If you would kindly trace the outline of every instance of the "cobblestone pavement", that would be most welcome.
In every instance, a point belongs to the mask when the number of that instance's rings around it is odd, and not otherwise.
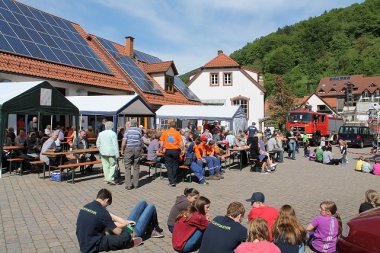
[[[156,205],[160,224],[164,228],[165,238],[161,239],[149,239],[141,246],[124,252],[173,252],[171,245],[171,237],[166,227],[167,216],[176,196],[181,194],[185,187],[195,187],[205,196],[211,200],[211,209],[212,215],[223,215],[228,204],[233,201],[243,201],[247,214],[250,207],[244,200],[250,197],[253,191],[262,191],[266,197],[266,204],[279,208],[284,204],[289,204],[293,206],[302,224],[306,225],[318,214],[319,203],[324,200],[332,200],[336,202],[343,221],[346,222],[357,214],[359,205],[364,199],[364,192],[370,188],[380,191],[380,177],[362,173],[355,172],[354,167],[358,154],[349,154],[349,164],[345,166],[327,166],[308,161],[299,153],[295,161],[286,159],[285,163],[279,165],[275,173],[266,175],[250,172],[248,166],[241,171],[235,169],[226,171],[224,180],[210,182],[209,186],[200,186],[195,183],[179,183],[176,188],[167,186],[168,181],[158,179],[152,180],[148,178],[147,167],[141,166],[141,187],[131,191],[125,191],[124,185],[110,186],[104,184],[102,175],[94,173],[90,176],[78,178],[75,184],[53,182],[48,179],[39,179],[36,174],[27,174],[23,176],[10,176],[6,172],[0,180],[0,252],[79,252],[75,231],[75,225],[78,212],[83,205],[93,200],[101,187],[108,187],[113,193],[113,204],[108,209],[116,214],[126,217],[133,206],[137,201],[143,199]],[[355,152],[369,153],[369,149],[349,149]]]

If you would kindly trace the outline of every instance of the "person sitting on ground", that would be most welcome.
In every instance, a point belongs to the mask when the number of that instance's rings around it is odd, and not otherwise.
[[[268,157],[269,156],[264,155],[260,155],[260,150],[257,136],[254,136],[250,145],[250,158],[253,159],[257,159],[261,165],[260,170],[260,172],[264,174],[267,173],[268,167],[267,163]]]
[[[325,151],[326,147],[318,146],[316,149],[316,157],[315,161],[319,163],[323,163],[323,152]]]
[[[89,143],[87,139],[86,132],[87,131],[81,130],[80,130],[78,138],[75,138],[73,143],[72,146],[73,150],[84,149],[89,149]],[[96,161],[96,158],[93,153],[83,153],[81,154],[74,154],[75,156],[81,163],[86,162],[87,158],[88,159],[91,161]],[[88,167],[87,165],[86,171],[87,171],[91,172],[92,170],[94,165],[89,165]],[[84,174],[84,169],[82,165],[80,169],[82,174]]]
[[[332,148],[331,146],[327,146],[325,151],[323,153],[323,164],[332,165],[339,165],[339,164],[341,161],[341,159],[334,159],[333,156],[332,152]]]
[[[308,156],[309,161],[315,161],[316,159],[316,149],[312,150],[310,150],[309,157]]]
[[[341,161],[342,159],[342,165],[346,165],[348,163],[347,148],[347,144],[344,140],[340,139],[339,142],[339,144],[340,152],[342,156]]]
[[[304,144],[304,157],[309,157],[310,153],[310,143],[308,139]]]
[[[376,159],[375,162],[375,164],[373,166],[372,174],[379,176],[380,176],[380,160]]]
[[[276,246],[280,248],[281,252],[292,253],[305,252],[306,234],[306,230],[301,224],[296,217],[294,209],[289,205],[283,205],[280,209],[279,215],[272,227],[273,241]]]
[[[365,173],[371,173],[372,171],[372,167],[368,161],[368,160],[369,159],[365,158],[363,160],[361,171]]]
[[[198,253],[228,253],[233,252],[235,248],[243,242],[245,242],[247,237],[247,229],[241,224],[244,218],[245,210],[243,204],[239,202],[233,202],[229,204],[229,205],[225,216],[218,216],[213,219],[210,223],[205,232],[203,236],[201,245]]]
[[[248,253],[252,252],[263,253],[281,253],[280,249],[276,245],[272,243],[270,237],[269,238],[270,232],[266,220],[258,217],[249,221],[248,227],[248,231],[247,242],[244,242],[237,247],[234,252],[237,253]]]
[[[206,154],[204,143],[202,143],[201,138],[200,139],[199,137],[195,140],[193,149],[194,153],[192,154],[190,149],[188,152],[194,156],[193,160],[190,166],[191,170],[192,170],[199,181],[199,184],[207,184],[205,178],[205,166],[207,162],[204,158]],[[189,149],[191,145],[192,144],[189,144]],[[213,180],[213,179],[214,178],[210,179]]]
[[[171,209],[168,218],[167,223],[168,229],[172,234],[173,232],[176,219],[180,213],[181,213],[191,206],[199,197],[199,193],[196,189],[192,188],[185,188],[184,193],[183,195],[179,196],[177,196],[175,203]]]
[[[185,253],[194,251],[198,250],[201,244],[203,234],[208,225],[211,218],[209,214],[210,200],[204,196],[200,196],[191,206],[180,214],[177,218],[174,228],[172,236],[172,243],[173,249],[178,252]]]
[[[332,253],[336,252],[336,245],[338,236],[341,234],[342,228],[342,222],[340,217],[337,212],[337,208],[336,204],[332,201],[323,201],[320,205],[320,214],[307,226],[306,230],[311,232],[309,234],[308,244],[309,248],[314,252],[321,252]]]
[[[148,232],[148,224],[158,227],[158,223],[154,224],[157,217],[156,210],[153,205],[149,205],[144,201],[140,201],[131,212],[129,219],[125,220],[107,211],[106,208],[112,204],[112,193],[106,189],[100,189],[95,200],[85,205],[79,212],[76,224],[76,233],[80,247],[81,252],[96,252],[114,250],[118,250],[140,245],[142,242],[142,238],[138,236],[143,236]],[[164,237],[156,229],[152,232],[151,237]]]
[[[278,216],[278,210],[273,207],[264,205],[265,197],[263,193],[259,192],[254,192],[251,197],[251,198],[246,200],[246,201],[251,203],[252,209],[251,209],[249,214],[248,215],[248,219],[251,220],[255,218],[260,217],[266,220],[268,224],[269,232],[269,236],[272,241],[272,233],[271,233],[273,225]]]
[[[364,202],[360,205],[359,212],[360,213],[380,206],[380,203],[377,201],[379,200],[378,195],[376,191],[372,189],[370,189],[366,191],[365,196],[365,202]]]
[[[149,161],[153,161],[161,163],[163,162],[163,154],[159,151],[162,149],[161,144],[159,140],[161,136],[161,134],[160,132],[153,134],[153,138],[148,147],[147,152],[147,160]]]
[[[209,143],[205,145],[206,152],[206,156],[205,159],[207,163],[207,165],[209,169],[209,178],[212,177],[219,179],[224,179],[224,178],[221,174],[221,159],[222,158],[218,157],[217,152],[220,150],[216,146],[217,150],[215,150],[215,143],[213,140],[209,140]]]
[[[364,158],[363,156],[360,156],[357,162],[355,167],[355,171],[362,171],[362,167]]]

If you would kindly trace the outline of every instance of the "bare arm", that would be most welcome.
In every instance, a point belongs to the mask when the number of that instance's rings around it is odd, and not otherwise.
[[[309,224],[306,229],[308,231],[313,231],[315,229],[314,226],[313,226],[310,224]]]
[[[118,216],[111,213],[110,214],[112,219],[117,227],[121,228],[130,225],[128,224],[134,225],[135,223],[135,221],[126,220]]]
[[[123,156],[124,154],[124,150],[126,143],[126,139],[123,138],[121,145],[121,149],[120,152]]]

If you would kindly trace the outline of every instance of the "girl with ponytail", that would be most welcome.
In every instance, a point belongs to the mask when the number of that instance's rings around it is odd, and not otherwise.
[[[361,204],[359,209],[359,213],[361,213],[363,212],[380,206],[380,204],[378,201],[378,195],[376,191],[374,190],[370,189],[366,191],[365,196],[365,202]]]

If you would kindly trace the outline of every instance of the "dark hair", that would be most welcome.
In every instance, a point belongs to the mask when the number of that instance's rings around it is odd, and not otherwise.
[[[180,213],[180,214],[177,218],[177,220],[182,217],[185,217],[186,220],[189,220],[192,216],[193,213],[197,212],[201,214],[202,215],[206,215],[205,210],[205,206],[209,204],[210,204],[210,200],[207,198],[203,196],[200,196],[196,201],[191,204],[187,209]]]
[[[199,193],[196,189],[192,188],[185,188],[184,193],[185,196],[192,196],[199,195]]]
[[[201,143],[201,138],[199,137],[198,136],[195,140],[195,144],[198,145]]]
[[[97,199],[99,199],[103,200],[108,199],[108,205],[111,205],[112,203],[112,193],[107,189],[104,188],[100,190],[97,195]]]

